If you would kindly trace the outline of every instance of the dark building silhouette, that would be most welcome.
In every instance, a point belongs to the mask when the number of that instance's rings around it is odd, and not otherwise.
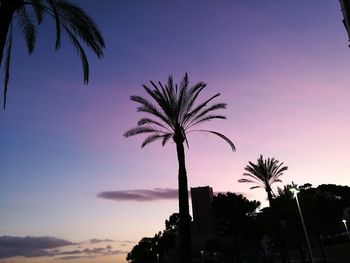
[[[214,225],[212,205],[213,195],[213,189],[207,185],[203,187],[199,187],[191,188],[191,193],[193,216],[193,221],[191,227],[193,248],[197,250],[204,248],[205,242],[214,236]]]

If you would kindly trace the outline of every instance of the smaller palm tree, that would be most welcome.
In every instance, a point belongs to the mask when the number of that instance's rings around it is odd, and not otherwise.
[[[250,162],[244,169],[246,172],[242,175],[246,177],[246,178],[239,179],[238,182],[243,183],[252,183],[257,184],[249,189],[264,188],[267,193],[269,204],[272,209],[273,207],[273,197],[272,184],[279,182],[282,182],[280,178],[283,174],[288,168],[287,166],[283,166],[284,163],[277,160],[273,158],[263,159],[263,155],[259,155],[261,156],[257,159],[257,164]]]

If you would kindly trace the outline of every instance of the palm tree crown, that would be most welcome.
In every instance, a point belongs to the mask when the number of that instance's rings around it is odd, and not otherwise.
[[[273,183],[281,182],[280,178],[283,174],[288,168],[287,166],[283,166],[284,163],[277,160],[273,158],[269,158],[264,160],[262,154],[258,159],[256,164],[250,162],[244,169],[246,172],[242,175],[248,178],[239,179],[238,182],[243,183],[252,183],[256,184],[249,189],[264,188],[268,194],[268,198],[271,206],[272,202],[272,191],[271,187]]]
[[[214,111],[227,108],[225,103],[209,104],[212,100],[221,94],[216,94],[203,102],[197,105],[195,103],[200,93],[206,87],[206,83],[200,82],[192,86],[189,85],[189,81],[187,73],[186,73],[179,85],[173,83],[173,79],[170,75],[166,86],[159,82],[158,85],[151,81],[150,82],[153,88],[143,85],[148,95],[150,95],[159,107],[158,107],[151,102],[140,96],[131,96],[130,99],[141,105],[136,109],[140,112],[145,112],[150,114],[156,119],[144,118],[140,119],[136,127],[125,132],[124,137],[128,137],[139,134],[151,134],[143,141],[141,148],[157,140],[161,140],[163,147],[171,138],[176,142],[182,143],[185,142],[188,146],[187,133],[196,131],[207,132],[218,136],[226,141],[235,152],[235,146],[232,141],[222,134],[212,130],[194,129],[194,127],[202,123],[215,119],[226,119],[226,116],[211,113]]]
[[[56,32],[55,49],[59,49],[61,44],[61,32],[64,31],[75,47],[79,56],[80,56],[83,68],[84,83],[88,83],[89,79],[89,65],[87,57],[83,47],[80,41],[84,42],[99,58],[103,56],[103,51],[105,44],[102,36],[94,21],[79,7],[66,0],[0,0],[0,65],[1,67],[4,50],[6,54],[5,62],[4,97],[4,109],[6,106],[6,101],[9,78],[10,63],[11,57],[12,42],[13,20],[15,19],[25,38],[27,48],[30,55],[33,51],[35,46],[37,26],[41,24],[45,15],[49,16],[54,19]],[[35,17],[36,23],[31,17]]]

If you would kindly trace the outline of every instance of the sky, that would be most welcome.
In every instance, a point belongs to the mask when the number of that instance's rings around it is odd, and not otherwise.
[[[17,27],[14,35],[11,77],[6,110],[0,110],[0,251],[17,257],[0,256],[0,263],[35,262],[81,262],[124,263],[126,254],[143,236],[151,236],[164,228],[164,220],[178,210],[176,197],[177,179],[177,161],[174,143],[162,147],[158,142],[141,149],[142,136],[125,139],[121,136],[127,129],[132,128],[143,115],[136,112],[137,105],[129,100],[130,95],[146,95],[142,86],[151,80],[165,82],[170,74],[178,83],[187,71],[191,83],[203,81],[209,84],[199,100],[221,92],[215,102],[226,102],[229,107],[221,112],[228,119],[214,121],[204,126],[223,133],[235,143],[237,151],[232,153],[229,146],[217,137],[198,133],[189,135],[190,148],[186,150],[187,172],[190,187],[210,185],[217,192],[231,191],[244,194],[247,198],[258,200],[267,205],[264,189],[249,190],[250,185],[236,182],[241,178],[248,161],[256,161],[260,154],[278,159],[289,167],[283,177],[283,183],[349,185],[350,133],[350,52],[338,1],[273,0],[239,0],[147,1],[77,0],[72,2],[78,4],[95,20],[102,32],[106,43],[104,58],[100,60],[88,51],[91,72],[89,86],[84,86],[80,60],[70,42],[64,39],[60,50],[54,51],[54,26],[49,18],[39,27],[36,46],[33,54],[28,57],[23,38]],[[6,247],[9,242],[23,248],[31,245],[31,250]]]

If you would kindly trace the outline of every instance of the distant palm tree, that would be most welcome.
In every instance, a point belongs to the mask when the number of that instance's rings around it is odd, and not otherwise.
[[[84,77],[84,82],[88,84],[89,76],[89,66],[87,57],[80,41],[81,39],[99,58],[103,56],[103,50],[105,46],[103,38],[99,30],[93,20],[79,7],[65,0],[0,0],[0,65],[1,67],[4,53],[6,51],[5,66],[4,90],[3,93],[4,97],[3,106],[6,107],[6,102],[8,87],[10,68],[12,41],[13,21],[16,20],[25,38],[29,55],[34,51],[37,29],[36,24],[40,25],[43,21],[44,15],[50,16],[55,22],[56,33],[55,50],[59,49],[61,44],[61,31],[64,31],[77,50],[82,62]],[[36,23],[32,19],[34,15],[36,18]]]
[[[273,158],[269,158],[264,160],[262,154],[258,159],[256,164],[251,162],[244,168],[246,172],[242,175],[249,178],[243,178],[238,180],[238,182],[243,183],[253,183],[257,185],[250,188],[251,189],[260,188],[264,188],[267,194],[270,207],[273,209],[273,199],[272,184],[279,182],[282,182],[280,178],[283,174],[288,168],[287,166],[283,166],[283,162],[281,163],[277,160]]]
[[[136,110],[152,115],[155,119],[147,118],[139,119],[138,126],[125,132],[124,137],[128,137],[140,134],[149,134],[141,145],[143,147],[152,142],[157,140],[161,140],[163,147],[171,138],[176,145],[178,162],[179,167],[178,174],[179,209],[180,219],[179,225],[180,245],[180,262],[183,263],[189,262],[191,242],[190,227],[190,223],[187,176],[185,161],[184,142],[188,145],[187,134],[194,131],[207,132],[218,136],[226,141],[235,152],[235,147],[232,141],[222,134],[215,131],[207,130],[195,130],[193,128],[201,124],[214,119],[226,119],[224,115],[213,114],[212,112],[217,110],[226,108],[226,103],[209,104],[212,100],[221,94],[217,94],[202,102],[195,106],[195,104],[201,91],[206,87],[206,83],[200,82],[192,86],[189,85],[188,75],[186,73],[179,85],[173,83],[173,79],[170,75],[166,86],[159,82],[158,85],[151,81],[152,88],[145,85],[143,86],[149,96],[155,101],[156,105],[141,96],[131,96],[131,100],[141,104]]]

